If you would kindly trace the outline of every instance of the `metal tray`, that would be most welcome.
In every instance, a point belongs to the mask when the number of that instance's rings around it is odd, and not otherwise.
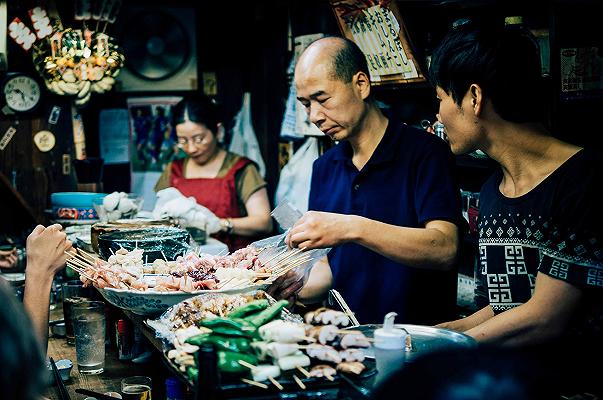
[[[417,357],[431,351],[454,347],[463,347],[468,348],[477,346],[477,342],[470,336],[455,331],[429,326],[405,324],[395,324],[394,327],[404,329],[410,334],[411,338],[412,347],[406,354],[406,363],[411,362]],[[368,338],[373,338],[375,330],[382,327],[382,324],[367,324],[346,328],[353,330],[358,330],[364,333]],[[372,346],[364,350],[366,358],[374,358],[374,354]]]

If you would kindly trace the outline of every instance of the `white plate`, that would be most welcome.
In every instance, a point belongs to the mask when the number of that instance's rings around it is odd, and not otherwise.
[[[259,285],[223,290],[200,290],[189,293],[180,291],[170,292],[159,292],[150,290],[142,291],[109,288],[97,289],[108,302],[117,307],[128,310],[136,314],[149,316],[154,315],[159,315],[170,307],[189,298],[206,293],[222,293],[231,294],[244,293],[256,290],[264,290],[268,288],[269,284],[259,284]]]
[[[0,277],[2,277],[8,281],[13,285],[19,285],[24,283],[25,281],[25,273],[0,273]]]

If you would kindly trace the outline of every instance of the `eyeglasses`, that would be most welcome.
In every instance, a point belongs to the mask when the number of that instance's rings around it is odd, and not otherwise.
[[[193,143],[193,145],[197,147],[202,145],[205,144],[209,143],[210,139],[210,135],[204,134],[206,135],[196,135],[189,139],[190,138],[182,137],[178,137],[177,142],[177,146],[184,149],[184,148],[188,147],[189,141]]]

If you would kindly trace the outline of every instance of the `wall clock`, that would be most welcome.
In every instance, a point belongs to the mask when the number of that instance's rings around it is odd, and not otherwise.
[[[27,112],[32,110],[37,107],[41,99],[41,90],[38,81],[32,77],[25,74],[18,73],[9,75],[5,78],[2,90],[5,102],[10,109],[16,112]]]

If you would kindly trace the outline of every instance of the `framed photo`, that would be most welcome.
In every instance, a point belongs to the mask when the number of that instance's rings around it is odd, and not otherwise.
[[[409,44],[408,35],[395,1],[373,0],[329,0],[343,35],[352,40],[360,47],[366,57],[372,83],[376,85],[417,82],[426,82]]]

